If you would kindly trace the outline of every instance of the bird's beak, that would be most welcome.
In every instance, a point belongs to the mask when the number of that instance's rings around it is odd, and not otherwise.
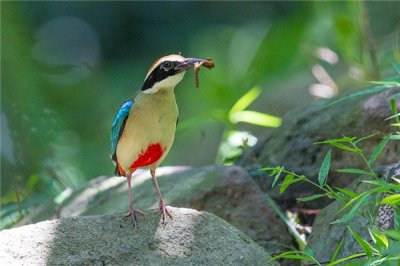
[[[188,70],[192,68],[194,68],[196,63],[205,63],[209,62],[209,60],[194,58],[186,58],[184,61],[175,67],[175,70],[177,70],[180,72],[182,72]]]

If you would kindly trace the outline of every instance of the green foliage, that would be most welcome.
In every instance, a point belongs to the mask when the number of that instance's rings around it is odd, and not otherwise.
[[[395,195],[391,195],[384,198],[380,201],[380,204],[396,205],[400,206],[400,194],[393,194]]]
[[[224,118],[224,121],[229,121],[231,124],[231,126],[237,125],[239,122],[243,122],[259,126],[270,127],[279,127],[281,124],[281,119],[275,116],[270,115],[255,111],[245,110],[248,106],[252,104],[259,96],[261,92],[260,88],[254,87],[245,94],[240,98],[238,100],[231,108],[228,113],[228,117]]]
[[[368,170],[349,168],[337,170],[340,172],[370,176],[376,178],[373,180],[362,180],[364,182],[375,186],[366,191],[359,194],[353,191],[342,188],[333,188],[328,185],[327,181],[330,165],[331,150],[328,151],[321,165],[318,177],[318,183],[316,183],[309,178],[286,170],[281,166],[262,169],[271,173],[274,177],[273,186],[281,179],[280,192],[283,193],[292,184],[302,181],[308,182],[326,193],[321,194],[317,194],[302,198],[298,198],[299,201],[309,201],[318,199],[324,197],[332,198],[343,203],[342,207],[336,214],[341,216],[331,224],[342,223],[346,223],[357,217],[362,217],[368,220],[371,227],[368,228],[374,244],[372,245],[349,227],[349,231],[363,249],[364,253],[354,254],[345,258],[337,259],[338,253],[343,244],[343,238],[332,255],[332,260],[326,265],[337,265],[358,258],[366,257],[365,261],[369,261],[373,265],[379,265],[399,258],[398,249],[390,250],[391,245],[400,245],[398,244],[389,244],[394,241],[399,241],[398,231],[385,231],[375,226],[375,221],[368,210],[365,214],[364,210],[370,209],[369,203],[371,197],[378,199],[375,209],[380,205],[385,204],[396,206],[400,206],[400,185],[391,183],[388,181],[379,179],[372,167],[379,155],[390,140],[390,135],[385,136],[370,155],[368,161],[364,151],[356,145],[361,141],[365,141],[375,134],[362,138],[352,137],[345,137],[318,142],[317,144],[323,144],[332,146],[348,152],[355,153],[365,162]],[[293,259],[313,262],[317,265],[322,265],[315,258],[308,253],[304,252],[300,250],[285,252],[274,257],[270,260],[283,259]],[[394,178],[397,183],[400,183],[400,179]],[[286,176],[282,179],[282,175]]]
[[[347,223],[356,217],[362,217],[368,220],[370,226],[368,227],[373,243],[372,245],[349,227],[349,231],[363,249],[364,253],[354,254],[344,258],[336,259],[339,251],[343,244],[344,238],[339,244],[332,255],[331,261],[327,265],[335,265],[345,263],[356,258],[371,265],[382,265],[391,261],[400,260],[399,249],[392,246],[399,246],[399,224],[395,224],[395,230],[383,230],[375,225],[375,220],[371,213],[381,205],[387,204],[397,208],[400,206],[400,181],[397,177],[392,177],[393,183],[388,180],[384,180],[380,179],[372,167],[392,139],[393,135],[389,134],[383,137],[370,155],[366,154],[364,150],[359,147],[360,143],[366,141],[378,134],[377,132],[361,138],[344,136],[341,138],[321,141],[314,144],[322,145],[329,145],[344,151],[357,154],[365,164],[366,169],[350,168],[338,169],[337,172],[369,176],[375,178],[372,180],[362,180],[362,182],[372,185],[372,188],[359,194],[348,189],[342,188],[333,188],[329,186],[328,181],[331,159],[331,150],[328,151],[321,165],[316,183],[309,178],[286,170],[283,166],[262,169],[269,172],[274,177],[272,186],[275,186],[279,180],[282,180],[280,187],[280,193],[285,192],[290,185],[302,181],[308,182],[326,193],[321,194],[317,194],[302,198],[298,198],[298,201],[309,201],[318,199],[323,197],[327,197],[342,202],[343,205],[337,213],[340,217],[331,224],[343,223]],[[285,252],[274,257],[270,260],[283,259],[281,258],[309,261],[313,261],[317,265],[322,265],[315,258],[301,251],[305,248],[301,248],[300,250]],[[370,211],[370,203],[375,201],[374,210]],[[392,108],[392,112],[396,114],[396,110]],[[282,174],[286,176],[282,179]],[[394,215],[398,215],[397,211]]]

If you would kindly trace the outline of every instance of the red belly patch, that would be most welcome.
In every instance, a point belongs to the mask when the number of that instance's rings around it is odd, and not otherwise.
[[[165,150],[160,144],[161,143],[156,143],[148,146],[146,150],[141,152],[138,157],[138,159],[134,162],[132,164],[130,168],[131,172],[133,173],[137,168],[147,166],[152,164],[159,160],[162,156]],[[117,166],[121,175],[125,175],[127,173],[122,168],[118,162]]]
[[[159,160],[162,156],[164,152],[165,149],[159,144],[161,143],[155,143],[157,144],[152,144],[147,147],[146,151],[142,152],[139,156],[137,160],[131,165],[131,170],[134,170],[138,168],[138,167],[142,167],[150,165],[154,163]]]

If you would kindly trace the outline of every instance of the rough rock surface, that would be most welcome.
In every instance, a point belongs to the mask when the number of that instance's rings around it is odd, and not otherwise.
[[[370,235],[367,228],[373,225],[365,218],[358,216],[346,223],[330,224],[339,218],[338,217],[337,213],[343,205],[342,203],[335,201],[323,209],[321,211],[317,216],[313,225],[313,231],[308,241],[308,247],[314,251],[314,256],[320,261],[329,261],[338,245],[343,240],[343,244],[337,255],[337,259],[343,258],[360,252],[362,253],[362,250],[359,244],[349,231],[347,227],[349,227],[360,235],[364,239],[372,242]],[[361,176],[353,181],[348,188],[349,189],[359,194],[365,191],[377,187],[365,183],[361,183],[362,180],[368,180],[372,178],[368,176]],[[392,172],[391,175],[400,176],[400,164],[396,164],[388,167],[384,171],[386,174]],[[373,197],[370,196],[369,203],[370,212],[375,214],[377,213]],[[400,243],[398,242],[392,244],[397,246],[400,253]],[[364,212],[367,210],[361,206],[358,211]]]
[[[165,225],[161,225],[159,212],[151,210],[145,212],[145,216],[138,216],[139,227],[135,229],[129,219],[124,219],[122,215],[91,216],[68,218],[42,222],[0,232],[0,260],[3,265],[265,265],[270,256],[259,246],[244,234],[221,219],[209,213],[186,209],[170,208],[174,218]]]
[[[391,115],[388,100],[389,96],[399,90],[391,90],[369,97],[360,97],[341,102],[327,108],[323,108],[328,102],[318,102],[302,110],[294,110],[285,115],[283,125],[261,137],[256,147],[246,151],[241,159],[235,162],[248,170],[259,182],[263,190],[268,191],[273,198],[278,200],[282,203],[289,203],[297,197],[307,196],[316,193],[315,189],[303,182],[292,185],[285,194],[280,194],[278,188],[271,190],[272,179],[263,172],[255,170],[261,167],[266,167],[282,165],[287,169],[307,176],[311,178],[317,178],[319,169],[326,153],[331,147],[327,145],[315,145],[314,142],[343,137],[341,135],[362,137],[377,131],[387,133],[391,131],[390,122],[384,120]],[[364,168],[364,163],[356,154],[333,148],[331,169],[348,168]],[[400,142],[391,142],[376,164],[382,165],[397,162],[400,147]],[[351,175],[330,171],[328,182],[334,186],[344,187],[354,180]],[[382,135],[378,135],[364,142],[362,147],[369,155],[381,139]],[[321,201],[314,201],[320,203]]]
[[[291,244],[292,239],[282,221],[264,199],[264,195],[253,179],[241,167],[235,166],[230,167],[214,166],[208,166],[199,168],[179,167],[165,167],[157,169],[158,182],[166,203],[171,206],[188,207],[213,213],[222,218],[242,231],[269,251],[274,253],[282,251],[283,246]],[[121,177],[103,177],[91,181],[89,185],[74,193],[71,198],[57,208],[50,206],[39,209],[22,222],[27,223],[36,222],[48,219],[55,219],[57,214],[62,217],[86,215],[114,214],[118,212],[125,212],[128,207],[128,196],[126,179]],[[154,208],[158,207],[158,198],[148,171],[137,173],[132,182],[134,207],[142,209]]]

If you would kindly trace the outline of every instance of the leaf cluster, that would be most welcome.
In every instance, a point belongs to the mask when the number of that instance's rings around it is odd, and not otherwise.
[[[387,204],[395,208],[396,215],[400,205],[400,179],[397,177],[393,177],[389,180],[380,179],[373,167],[375,163],[389,142],[394,140],[391,134],[384,136],[371,154],[367,154],[359,146],[360,142],[365,141],[378,134],[378,132],[361,138],[345,136],[341,138],[322,141],[315,144],[329,145],[344,151],[357,154],[365,164],[365,169],[351,168],[338,169],[337,172],[368,176],[361,182],[371,185],[370,189],[361,193],[358,193],[349,189],[335,187],[335,189],[328,184],[328,178],[330,170],[332,150],[327,152],[319,170],[318,179],[318,183],[307,177],[287,170],[282,166],[262,169],[268,172],[273,176],[272,186],[275,187],[280,180],[280,192],[284,193],[290,185],[300,182],[306,182],[320,189],[323,193],[313,195],[297,199],[302,202],[315,200],[323,197],[327,197],[342,202],[343,205],[337,213],[339,218],[331,224],[346,223],[357,217],[362,217],[367,220],[371,226],[368,228],[373,244],[365,240],[348,226],[348,230],[360,245],[364,252],[351,255],[345,258],[335,259],[343,243],[343,239],[333,254],[331,261],[325,265],[337,265],[357,258],[369,263],[369,265],[379,265],[386,262],[400,259],[397,246],[399,246],[400,234],[398,230],[383,230],[377,226],[374,217],[369,209],[368,203],[372,201],[376,203],[376,207]],[[314,258],[312,250],[303,249],[285,252],[271,259],[271,260],[282,259],[293,259],[309,261],[315,263],[312,265],[323,265]],[[394,226],[399,227],[398,223]]]

